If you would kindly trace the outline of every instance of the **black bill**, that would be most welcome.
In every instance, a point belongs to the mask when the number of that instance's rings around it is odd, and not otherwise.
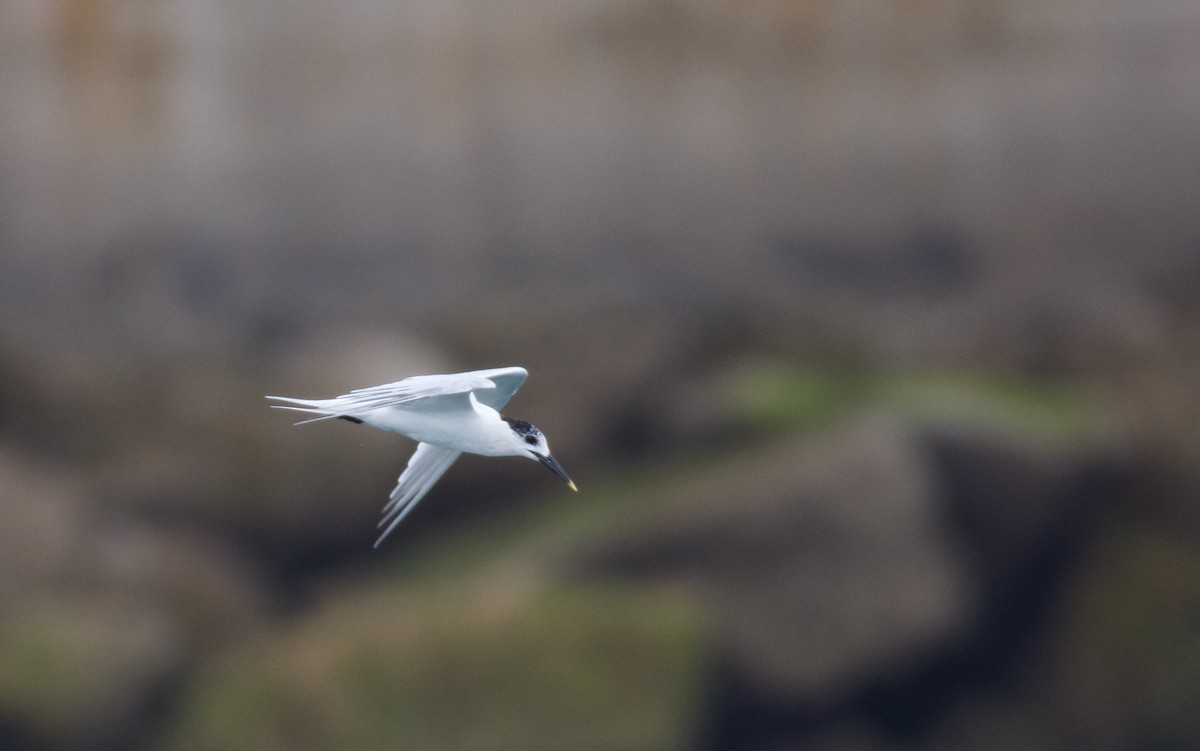
[[[552,456],[548,455],[543,456],[539,455],[537,457],[539,461],[553,472],[565,482],[566,482],[572,491],[577,491],[576,486],[561,466]]]

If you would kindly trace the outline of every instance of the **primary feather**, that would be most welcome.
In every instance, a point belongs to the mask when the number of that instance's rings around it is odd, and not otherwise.
[[[424,443],[419,443],[406,468],[399,478],[396,487],[391,491],[388,502],[383,509],[383,517],[377,526],[386,527],[373,545],[377,548],[383,542],[440,478],[456,459],[460,456],[461,452]]]

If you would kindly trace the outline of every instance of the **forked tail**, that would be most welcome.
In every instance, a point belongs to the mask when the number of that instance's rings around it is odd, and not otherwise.
[[[346,405],[339,399],[313,400],[276,396],[269,396],[265,398],[288,403],[269,405],[273,408],[289,410],[315,415],[294,424],[299,425],[322,420],[337,418],[343,418],[358,422],[362,422],[356,418],[349,417],[344,414]]]

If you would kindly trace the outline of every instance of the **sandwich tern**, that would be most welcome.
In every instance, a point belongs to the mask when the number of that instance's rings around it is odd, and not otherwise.
[[[451,374],[414,376],[392,383],[354,390],[335,398],[315,400],[273,396],[266,398],[287,403],[270,406],[317,415],[295,424],[338,418],[398,433],[418,441],[418,445],[390,495],[378,526],[385,529],[373,546],[378,547],[441,477],[460,454],[465,452],[488,456],[523,456],[540,462],[565,481],[572,492],[578,489],[552,455],[543,432],[527,421],[501,416],[499,412],[528,377],[525,368],[515,366]]]

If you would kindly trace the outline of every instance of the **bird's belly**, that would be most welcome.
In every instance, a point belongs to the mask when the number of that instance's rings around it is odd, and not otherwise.
[[[413,410],[405,410],[393,408],[362,416],[363,421],[373,427],[398,433],[418,441],[444,447],[460,448],[468,436],[472,435],[476,416],[468,414],[449,416],[443,413],[429,413]]]

